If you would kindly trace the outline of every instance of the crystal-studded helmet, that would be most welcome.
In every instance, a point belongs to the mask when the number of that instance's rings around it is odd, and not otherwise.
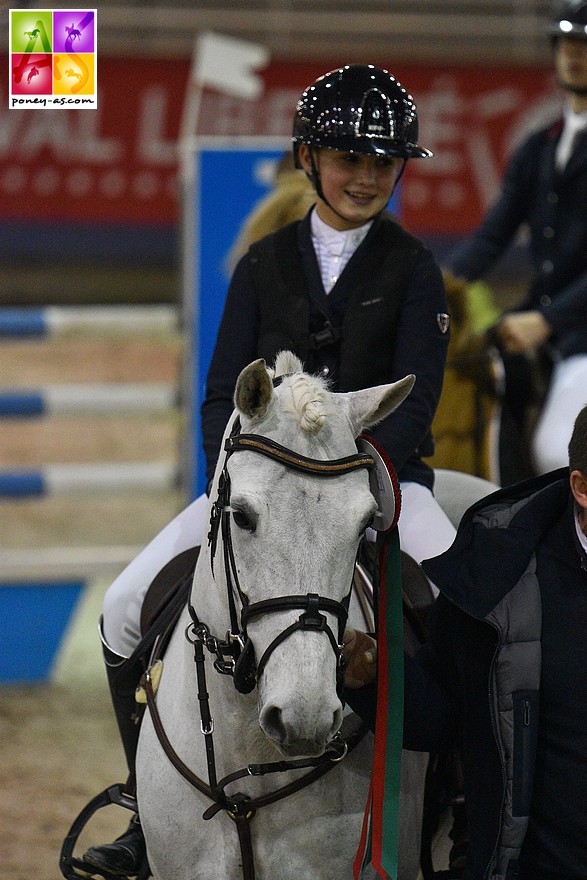
[[[549,28],[549,34],[552,39],[563,36],[569,36],[587,39],[587,4],[586,0],[559,0],[553,3],[551,24]]]
[[[301,143],[316,147],[383,156],[405,158],[423,158],[431,156],[431,152],[418,144],[418,114],[414,100],[404,87],[387,71],[371,65],[348,65],[323,75],[303,92],[295,112],[292,138],[294,157],[299,168],[298,151]]]

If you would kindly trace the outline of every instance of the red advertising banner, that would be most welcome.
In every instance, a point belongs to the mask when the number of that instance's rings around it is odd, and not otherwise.
[[[177,178],[178,164],[177,142],[190,66],[187,60],[149,60],[100,58],[98,82],[99,109],[93,111],[8,109],[7,88],[2,85],[0,99],[0,217],[6,220],[95,223],[174,225],[179,217]],[[434,152],[433,159],[410,162],[401,185],[402,218],[406,227],[417,234],[460,235],[472,229],[495,194],[507,156],[527,131],[558,116],[562,101],[549,68],[488,69],[385,65],[413,94],[420,114],[420,142]],[[254,135],[289,137],[295,101],[304,87],[336,63],[272,62],[261,74],[266,87],[260,99],[252,102],[205,89],[201,100],[198,133],[221,136]],[[8,71],[8,59],[0,59],[4,71]]]

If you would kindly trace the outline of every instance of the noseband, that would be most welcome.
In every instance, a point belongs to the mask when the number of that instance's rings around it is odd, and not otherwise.
[[[277,646],[299,629],[326,633],[337,658],[337,684],[340,692],[343,677],[342,656],[342,639],[347,619],[352,586],[342,602],[313,593],[286,596],[250,603],[239,582],[233,548],[230,520],[230,477],[227,466],[230,455],[240,451],[255,452],[280,463],[290,469],[315,476],[326,477],[340,476],[360,468],[373,468],[374,459],[364,452],[333,460],[321,460],[305,457],[262,435],[240,434],[240,422],[237,417],[230,436],[224,441],[225,460],[218,484],[218,497],[212,506],[208,542],[211,549],[212,571],[220,532],[222,536],[223,553],[230,618],[230,628],[223,642],[211,635],[207,626],[199,620],[193,606],[189,607],[194,632],[216,656],[214,666],[220,673],[232,675],[236,689],[242,693],[249,693],[254,689],[269,658]],[[247,633],[247,624],[251,619],[265,614],[285,611],[299,608],[302,612],[296,621],[279,633],[256,663],[253,645]],[[338,618],[338,633],[336,638],[325,616],[322,612],[330,612]],[[241,604],[240,620],[235,601],[237,594]]]

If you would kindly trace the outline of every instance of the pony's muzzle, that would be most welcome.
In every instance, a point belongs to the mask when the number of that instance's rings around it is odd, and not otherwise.
[[[292,708],[283,709],[270,702],[262,708],[259,718],[261,728],[270,741],[286,756],[316,756],[321,754],[340,728],[343,717],[342,705],[338,701],[338,706],[331,711],[325,706],[315,713],[309,713],[305,721],[300,721],[300,712]]]

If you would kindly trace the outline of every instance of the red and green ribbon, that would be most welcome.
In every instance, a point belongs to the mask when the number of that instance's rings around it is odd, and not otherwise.
[[[371,865],[383,880],[397,880],[398,850],[399,803],[403,728],[404,661],[403,654],[403,619],[400,554],[398,528],[379,536],[379,589],[377,623],[377,701],[374,754],[371,781],[359,847],[353,866],[354,880],[365,878],[367,866]]]

